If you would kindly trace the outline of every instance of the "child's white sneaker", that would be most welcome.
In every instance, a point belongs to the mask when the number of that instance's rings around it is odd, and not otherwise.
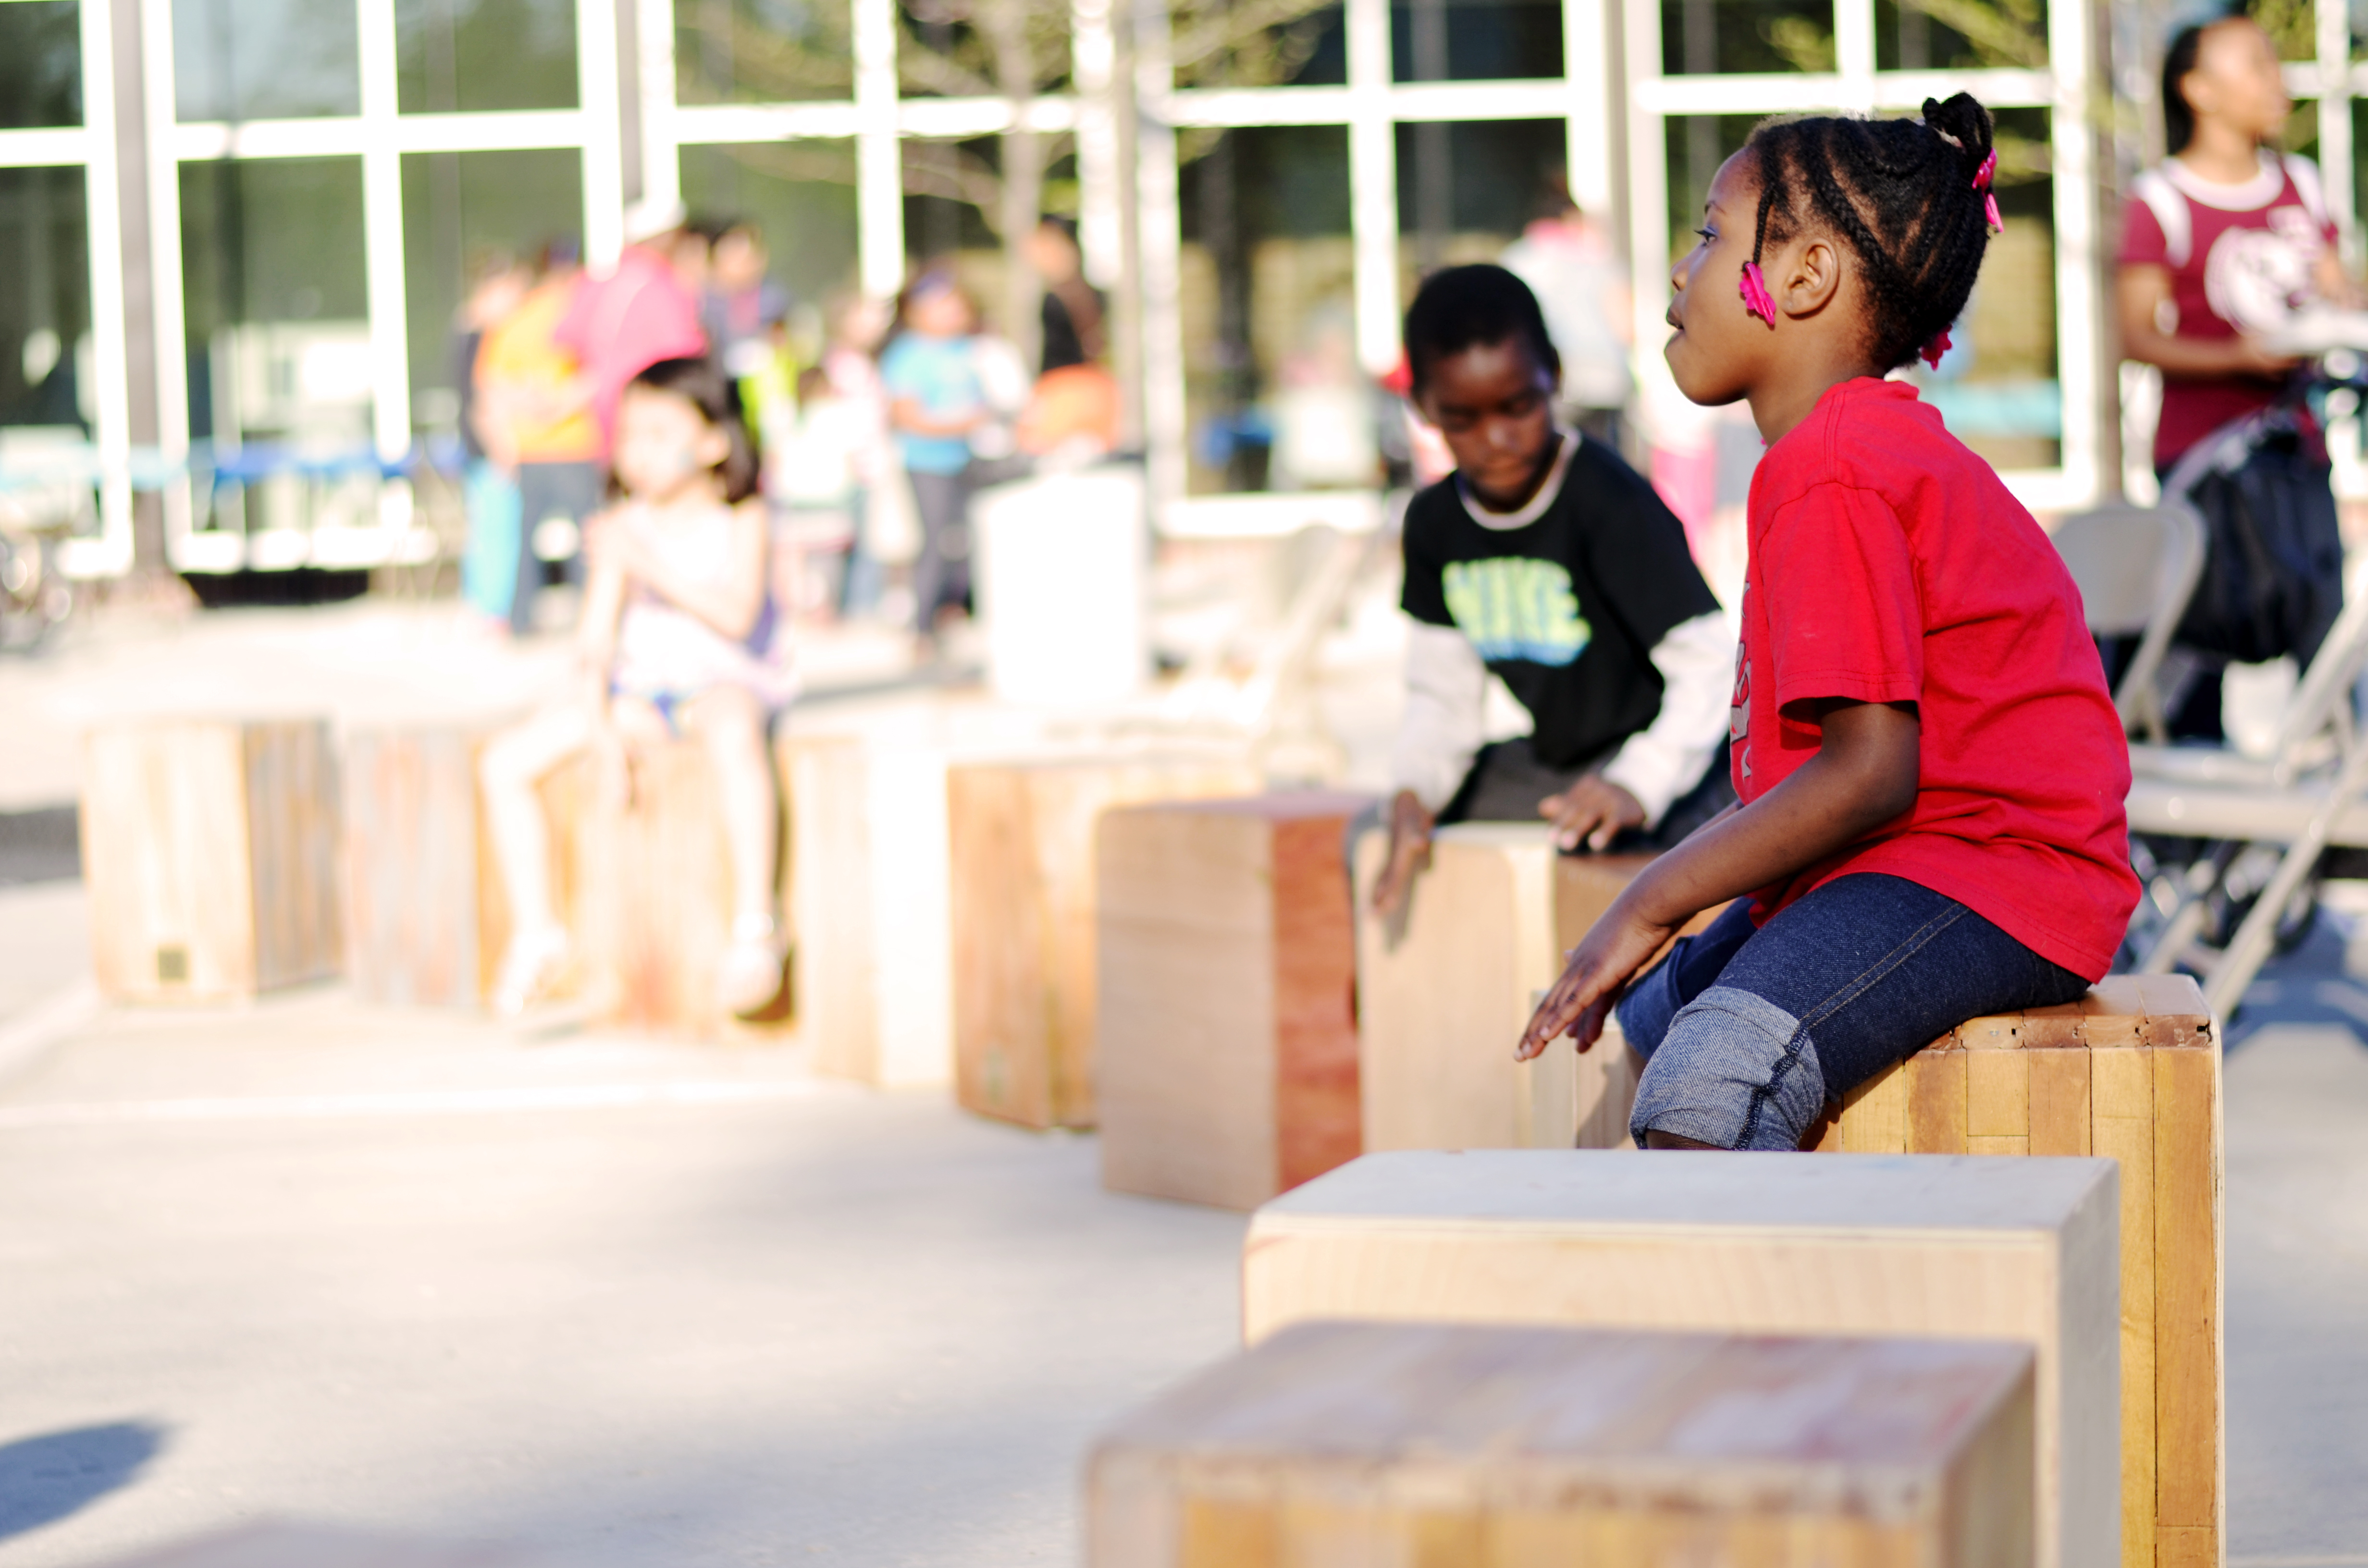
[[[739,1016],[756,1013],[778,997],[782,984],[784,954],[776,921],[768,915],[743,915],[734,920],[731,942],[718,964],[717,982],[719,1002],[729,1013]]]
[[[520,930],[510,939],[498,970],[490,1005],[496,1016],[515,1017],[543,994],[563,971],[569,954],[570,941],[564,926],[551,925]]]

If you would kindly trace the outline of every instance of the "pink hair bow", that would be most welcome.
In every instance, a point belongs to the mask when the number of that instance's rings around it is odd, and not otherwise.
[[[1973,179],[1972,187],[1985,194],[1986,219],[1991,230],[2002,232],[2003,222],[1992,187],[1998,159],[1994,148],[1987,155]]]
[[[1919,356],[1936,371],[1942,358],[1952,346],[1949,331],[1945,326],[1919,352]]]
[[[1775,306],[1766,287],[1763,275],[1758,262],[1748,262],[1743,270],[1739,286],[1739,292],[1748,313],[1759,316],[1772,328],[1774,324]]]

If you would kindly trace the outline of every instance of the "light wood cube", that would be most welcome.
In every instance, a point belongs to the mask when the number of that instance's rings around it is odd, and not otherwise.
[[[87,736],[80,823],[92,926],[94,971],[102,992],[118,1001],[177,1002],[233,1000],[335,974],[342,958],[337,885],[338,807],[336,764],[326,722],[155,719],[107,725]]]
[[[1360,1152],[1354,945],[1344,846],[1347,826],[1370,799],[1334,792],[1292,792],[1222,801],[1165,801],[1105,812],[1099,829],[1098,1067],[1103,1184],[1110,1189],[1245,1210],[1353,1158]]]
[[[1642,1064],[1612,1029],[1585,1055],[1559,1043],[1532,1062],[1515,1062],[1512,1052],[1539,995],[1560,976],[1565,952],[1577,945],[1651,857],[1559,855],[1545,824],[1486,823],[1452,825],[1436,834],[1430,868],[1417,877],[1410,900],[1396,917],[1385,921],[1371,913],[1371,894],[1386,861],[1387,834],[1367,832],[1354,848],[1363,1143],[1368,1150],[1531,1147],[1629,1148],[1628,1120]],[[1718,913],[1713,909],[1685,927],[1697,931]]]
[[[1253,1345],[1292,1322],[1331,1318],[1540,1324],[1723,1332],[2009,1339],[2032,1346],[2037,1365],[2037,1562],[2044,1568],[2112,1568],[2120,1556],[2119,1280],[2116,1175],[2111,1160],[1712,1153],[1641,1157],[1599,1151],[1475,1151],[1372,1153],[1266,1204],[1254,1218],[1244,1252],[1245,1330]]]
[[[347,975],[353,992],[361,1001],[397,1006],[474,1006],[483,995],[483,977],[490,967],[482,916],[482,881],[488,859],[474,767],[483,733],[456,726],[366,729],[347,735],[341,765]]]
[[[782,1027],[790,999],[785,993],[758,1015],[740,1019],[725,1012],[716,994],[721,959],[731,939],[734,889],[719,787],[703,745],[687,741],[641,750],[633,756],[631,798],[595,787],[580,874],[585,892],[584,940],[587,991],[604,1021],[703,1040]]]
[[[881,1087],[936,1086],[951,1083],[953,1063],[945,747],[852,735],[791,733],[779,741],[777,758],[790,802],[794,1004],[816,1071]]]
[[[1142,756],[964,763],[949,769],[946,779],[957,1100],[972,1111],[1037,1128],[1094,1125],[1096,1017],[1095,824],[1106,808],[1152,800],[1242,794],[1258,787],[1258,778],[1241,763],[1201,758]]]
[[[2026,1568],[2033,1562],[2033,1378],[2030,1348],[2008,1343],[1859,1338],[1772,1338],[1421,1324],[1334,1323],[1296,1326],[1206,1371],[1124,1420],[1095,1445],[1087,1468],[1090,1568],[1309,1568],[1337,1563],[1510,1568],[1517,1564],[1656,1568],[1676,1563],[1753,1563],[1773,1568]]]
[[[1949,1036],[1851,1092],[1839,1115],[1811,1134],[1811,1146],[1828,1151],[2111,1156],[2120,1165],[2123,1556],[2123,1568],[2186,1568],[2220,1562],[2226,1538],[2223,1283],[2225,1262],[2219,1040],[2196,983],[2184,976],[2112,976],[2075,1005],[1967,1021]]]

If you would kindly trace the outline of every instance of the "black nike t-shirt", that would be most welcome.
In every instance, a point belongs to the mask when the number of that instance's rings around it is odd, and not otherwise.
[[[1645,480],[1601,444],[1580,438],[1554,494],[1531,520],[1517,528],[1485,527],[1467,510],[1454,475],[1420,492],[1409,505],[1404,526],[1404,609],[1419,621],[1461,631],[1532,717],[1532,751],[1548,767],[1571,769],[1603,758],[1626,737],[1650,725],[1658,711],[1664,685],[1649,656],[1672,627],[1721,608],[1691,560],[1682,526]]]

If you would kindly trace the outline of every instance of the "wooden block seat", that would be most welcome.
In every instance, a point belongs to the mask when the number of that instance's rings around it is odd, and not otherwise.
[[[1308,790],[1227,800],[1168,801],[1107,811],[1099,827],[1097,1069],[1102,1181],[1110,1189],[1246,1210],[1360,1153],[1354,945],[1344,846],[1346,829],[1369,797]]]
[[[336,973],[342,961],[337,887],[338,799],[336,759],[326,722],[156,719],[108,723],[87,735],[80,822],[96,980],[105,994],[117,1001],[165,1003],[240,999]]]
[[[369,1003],[400,1006],[473,1006],[481,999],[487,960],[481,907],[481,884],[488,860],[475,769],[484,733],[464,725],[359,729],[345,736],[341,767],[347,975],[355,996]]]
[[[1335,1323],[1297,1325],[1202,1373],[1123,1420],[1096,1443],[1087,1466],[1090,1568],[1312,1568],[1346,1563],[1467,1568],[1748,1563],[1775,1568],[2025,1568],[2033,1561],[2033,1376],[2028,1346],[1984,1341],[1758,1337],[1429,1324]]]
[[[2212,1568],[2225,1557],[2224,1329],[2221,1312],[2225,1256],[2219,1037],[2196,983],[2186,976],[2111,976],[2078,1004],[1974,1021],[1850,1094],[1839,1116],[1811,1133],[1812,1147],[1828,1151],[2107,1156],[2120,1165],[2123,1561],[2126,1568]]]
[[[2110,1160],[1713,1153],[1643,1158],[1601,1150],[1373,1153],[1271,1201],[1257,1211],[1244,1247],[1245,1334],[1253,1345],[1292,1323],[1318,1319],[1421,1320],[1746,1333],[2009,1339],[2032,1346],[2037,1367],[2037,1562],[2046,1568],[2111,1568],[2120,1555],[2116,1173]]]
[[[618,800],[595,786],[576,874],[584,892],[582,944],[587,992],[602,1021],[700,1040],[760,1034],[786,1027],[788,995],[746,1019],[727,1014],[717,996],[718,971],[731,937],[734,892],[720,791],[706,749],[695,741],[677,741],[636,753],[631,800]],[[777,852],[773,894],[778,907],[781,859]]]
[[[361,728],[346,734],[341,761],[346,973],[356,996],[372,1003],[399,1006],[478,1006],[490,996],[514,924],[488,835],[476,766],[492,731],[476,725],[423,724]],[[538,789],[549,836],[554,908],[570,930],[582,930],[584,837],[592,790],[588,760],[578,758],[554,769]],[[552,995],[569,995],[582,982],[581,961],[553,983]]]
[[[964,762],[948,768],[945,801],[953,957],[952,989],[957,1100],[971,1111],[1037,1128],[1092,1126],[1096,1120],[1096,821],[1110,807],[1152,800],[1241,795],[1258,788],[1258,778],[1242,761],[1200,756],[1120,755]]]
[[[1486,823],[1452,825],[1436,834],[1430,868],[1416,879],[1409,902],[1397,918],[1384,921],[1371,913],[1371,895],[1386,860],[1387,834],[1365,833],[1354,849],[1362,1127],[1365,1149],[1629,1147],[1628,1119],[1639,1067],[1613,1032],[1584,1056],[1562,1047],[1525,1064],[1511,1056],[1540,993],[1560,976],[1564,958],[1651,858],[1646,856],[1565,856],[1556,852],[1547,824]],[[1716,915],[1712,910],[1686,927],[1697,930]]]
[[[789,801],[791,924],[797,937],[791,967],[801,1030],[816,1071],[884,1088],[945,1085],[952,1077],[951,936],[949,911],[945,746],[923,741],[881,740],[860,734],[807,734],[791,727],[777,740],[777,766]]]

